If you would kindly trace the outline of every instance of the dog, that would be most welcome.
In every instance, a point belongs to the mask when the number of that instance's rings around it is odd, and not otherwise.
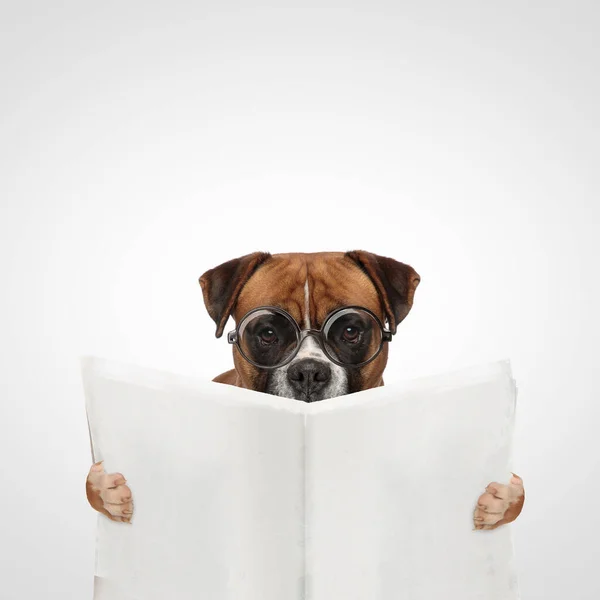
[[[411,266],[393,259],[362,250],[343,252],[288,253],[274,254],[257,251],[223,263],[205,272],[199,279],[206,309],[216,325],[216,338],[222,337],[228,318],[233,315],[237,328],[226,336],[233,347],[234,368],[215,377],[212,381],[308,402],[312,402],[384,385],[383,374],[388,358],[388,343],[411,309],[415,292],[421,278]],[[514,521],[520,515],[524,502],[523,480],[513,473],[508,483],[491,482],[478,498],[473,511],[473,529],[490,530]],[[86,480],[86,495],[91,506],[111,520],[130,523],[133,512],[132,492],[122,474],[105,472],[101,461],[92,465]]]

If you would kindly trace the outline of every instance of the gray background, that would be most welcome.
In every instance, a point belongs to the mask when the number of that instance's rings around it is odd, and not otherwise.
[[[597,356],[598,240],[599,10],[595,2],[397,2],[265,4],[100,2],[4,2],[0,11],[0,269],[1,392],[0,595],[4,600],[91,598],[96,517],[85,500],[84,481],[91,462],[78,359],[84,352],[211,378],[231,367],[230,349],[205,311],[197,278],[211,266],[257,249],[274,252],[365,249],[410,263],[423,276],[412,311],[392,344],[386,382],[509,357],[520,389],[514,470],[524,477],[528,497],[524,511],[513,527],[523,599],[598,598],[599,465]]]

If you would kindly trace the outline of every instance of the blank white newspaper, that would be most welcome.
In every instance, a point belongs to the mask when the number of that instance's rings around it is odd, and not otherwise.
[[[373,389],[310,404],[222,384],[93,357],[83,357],[82,371],[94,461],[104,460],[105,471],[124,473],[135,500],[132,524],[118,523],[98,514],[94,600],[506,600],[518,600],[510,525],[487,531],[473,531],[472,515],[476,500],[490,481],[509,482],[516,390],[508,360]]]

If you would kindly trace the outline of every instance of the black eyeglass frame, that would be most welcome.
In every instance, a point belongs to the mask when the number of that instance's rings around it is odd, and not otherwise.
[[[370,310],[364,307],[356,305],[339,307],[327,314],[320,329],[300,329],[299,325],[292,315],[280,307],[272,306],[263,306],[255,308],[246,313],[234,330],[228,332],[227,337],[228,343],[235,344],[242,357],[251,364],[260,369],[272,370],[286,365],[294,358],[299,351],[302,343],[307,336],[311,335],[315,337],[321,348],[328,358],[338,365],[346,368],[349,367],[358,368],[370,363],[381,353],[385,342],[391,342],[393,338],[392,332],[386,329],[377,315]],[[281,314],[289,320],[293,325],[296,332],[297,344],[295,349],[286,360],[276,365],[270,366],[260,365],[247,356],[242,349],[238,337],[238,331],[239,327],[253,312],[268,309]],[[338,313],[348,309],[357,309],[366,312],[373,318],[380,328],[382,333],[379,347],[373,356],[369,360],[356,364],[342,363],[326,349],[323,331],[330,320]]]

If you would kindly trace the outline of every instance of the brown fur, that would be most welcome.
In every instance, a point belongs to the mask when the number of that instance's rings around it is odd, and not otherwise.
[[[216,337],[221,338],[230,315],[237,322],[250,310],[259,306],[277,306],[288,311],[303,328],[306,316],[304,285],[307,279],[310,291],[309,316],[311,328],[319,329],[328,313],[341,306],[358,305],[370,309],[395,333],[398,325],[409,313],[420,277],[412,267],[398,261],[361,250],[347,252],[285,253],[271,255],[267,252],[256,252],[226,262],[205,272],[199,279],[207,311],[216,324]],[[245,360],[233,345],[234,368],[226,371],[215,377],[212,381],[244,388],[262,391],[265,384],[265,374]],[[361,390],[384,385],[383,374],[388,358],[388,343],[377,358],[360,369]],[[515,520],[521,512],[524,502],[524,493],[509,507],[501,520],[495,524],[476,528],[492,529]],[[86,491],[89,502],[93,508],[114,520],[130,520],[119,516],[114,517],[104,509],[98,490],[91,484],[88,476]]]
[[[393,260],[393,268],[408,278],[401,284],[406,286],[406,290],[400,289],[398,293],[407,292],[402,298],[400,310],[394,314],[389,294],[380,279],[380,290],[366,270],[374,271],[383,260],[392,260],[377,256],[377,261],[368,259],[377,255],[363,251],[352,252],[284,253],[264,257],[265,253],[255,253],[244,260],[245,270],[256,269],[247,278],[236,300],[227,303],[225,311],[231,306],[231,313],[237,323],[250,309],[263,305],[277,306],[287,310],[301,325],[305,320],[305,308],[304,287],[307,277],[310,291],[309,317],[312,328],[319,328],[328,313],[338,307],[351,304],[363,306],[373,311],[383,322],[387,318],[395,324],[404,318],[412,305],[413,296],[420,279],[412,267]],[[234,385],[238,387],[261,390],[261,371],[243,359],[235,347],[233,351],[234,369],[218,375],[213,381]],[[376,359],[361,369],[362,390],[383,385],[383,374],[388,356],[387,344]],[[206,287],[215,270],[210,270],[200,278],[208,305]],[[220,326],[223,316],[216,313],[213,317]],[[217,331],[218,338],[223,330],[221,326]]]

